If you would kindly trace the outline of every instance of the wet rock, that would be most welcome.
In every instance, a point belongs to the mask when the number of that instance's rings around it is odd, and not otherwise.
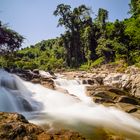
[[[138,108],[136,112],[131,113],[131,115],[132,115],[137,118],[140,119],[140,108]]]
[[[31,105],[26,99],[22,98],[20,99],[21,101],[22,106],[23,104],[24,111],[33,111],[34,110]]]
[[[116,103],[116,107],[128,113],[133,113],[137,111],[138,109],[138,107],[132,104],[124,103],[119,102],[121,103]]]
[[[45,77],[41,77],[41,85],[42,85],[47,88],[54,89],[55,87],[54,82],[51,78]]]
[[[83,79],[82,82],[82,84],[86,84],[93,85],[96,83],[95,79]]]
[[[99,76],[95,77],[96,80],[99,85],[103,85],[104,84],[103,77],[104,76]]]
[[[116,101],[118,102],[127,103],[135,105],[138,105],[138,101],[136,99],[126,96],[120,96],[118,100]]]

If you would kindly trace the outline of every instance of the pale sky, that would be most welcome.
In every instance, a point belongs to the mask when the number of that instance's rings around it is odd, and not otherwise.
[[[116,19],[123,20],[124,18],[128,18],[130,15],[127,14],[129,10],[129,6],[128,5],[130,2],[130,0],[49,0],[0,0],[0,20],[4,23],[8,23],[8,26],[16,31],[22,35],[26,38],[25,42],[23,46],[34,44],[42,40],[44,40],[57,37],[57,36],[61,36],[59,35],[64,32],[64,28],[58,27],[57,29],[58,18],[53,15],[53,12],[56,8],[58,4],[62,3],[71,5],[72,7],[76,7],[82,4],[84,4],[89,7],[91,7],[93,12],[96,14],[99,8],[103,8],[109,11],[109,21],[113,21]],[[95,18],[95,16],[93,13],[93,18]]]

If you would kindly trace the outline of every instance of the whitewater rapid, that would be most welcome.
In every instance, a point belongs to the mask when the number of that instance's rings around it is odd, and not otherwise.
[[[48,125],[52,127],[60,127],[73,128],[77,130],[88,134],[92,135],[94,127],[100,127],[105,128],[113,132],[121,133],[121,134],[130,139],[139,140],[140,138],[140,120],[133,117],[128,114],[121,111],[112,107],[105,107],[102,105],[95,104],[91,99],[85,95],[85,85],[82,85],[79,80],[69,80],[58,77],[54,82],[56,87],[62,88],[68,91],[67,93],[63,93],[55,90],[48,89],[44,87],[39,84],[35,84],[21,80],[18,76],[8,73],[0,69],[0,111],[17,112],[24,114],[30,121],[39,124],[44,125]],[[27,101],[33,110],[27,111],[25,107],[22,103],[23,99]]]

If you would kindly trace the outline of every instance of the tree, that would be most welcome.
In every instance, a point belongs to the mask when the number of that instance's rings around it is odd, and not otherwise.
[[[64,43],[64,44],[66,51],[66,57],[67,55],[66,61],[68,65],[68,66],[73,67],[73,66],[76,67],[80,64],[85,61],[85,57],[83,51],[82,45],[81,43],[80,30],[91,20],[90,13],[90,9],[88,8],[84,5],[78,6],[80,7],[74,8],[72,11],[70,5],[68,5],[60,4],[60,6],[59,4],[54,12],[55,17],[56,16],[60,16],[58,23],[58,26],[64,26],[67,30],[65,34],[65,35],[62,36]]]
[[[130,13],[134,16],[138,16],[140,13],[140,0],[131,0],[130,5],[129,3],[130,9],[129,13]]]
[[[10,29],[6,26],[1,24],[1,21],[0,24],[0,54],[3,55],[11,54],[12,53],[16,50],[20,48],[22,43],[24,39],[23,37],[13,30]]]
[[[0,24],[0,59],[4,59],[5,63],[0,64],[2,66],[10,67],[8,66],[12,65],[13,62],[12,62],[14,58],[14,56],[13,56],[16,50],[20,48],[24,39],[23,37],[13,30],[9,29],[6,25],[2,25],[1,21]]]

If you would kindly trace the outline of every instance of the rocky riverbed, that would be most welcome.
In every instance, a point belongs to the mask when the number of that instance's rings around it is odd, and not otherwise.
[[[27,70],[21,71],[17,70],[12,72],[19,76],[23,79],[30,82],[43,85],[43,86],[51,89],[60,91],[66,94],[69,94],[65,90],[55,87],[54,80],[60,74],[62,78],[71,79],[75,79],[81,82],[86,85],[86,95],[90,97],[95,103],[103,105],[109,107],[118,108],[116,109],[122,110],[140,120],[140,70],[133,66],[127,68],[124,72],[119,72],[115,69],[106,66],[94,69],[90,72],[81,71],[63,72],[58,74],[36,70],[30,71],[32,70]],[[13,139],[20,140],[30,140],[34,139],[43,140],[77,140],[86,139],[78,133],[70,130],[64,130],[50,131],[49,129],[45,130],[40,127],[30,123],[21,115],[16,113],[7,113],[1,112],[0,115],[0,139],[11,140],[15,140]],[[126,140],[123,137],[113,134],[108,133],[102,129],[98,129],[105,140]]]
[[[61,73],[65,76],[63,77],[67,77],[70,79],[81,79],[83,84],[88,84],[86,87],[86,95],[92,98],[95,103],[102,104],[109,107],[114,107],[122,110],[128,113],[129,113],[139,119],[140,119],[140,69],[133,66],[128,67],[125,71],[121,72],[121,73],[117,71],[118,67],[112,67],[108,65],[106,65],[99,68],[94,69],[90,72],[80,71],[82,72],[77,71],[73,72],[67,72]]]
[[[86,95],[92,98],[95,103],[102,104],[106,106],[108,106],[115,107],[133,115],[134,116],[140,119],[140,69],[133,66],[128,67],[125,71],[121,72],[118,72],[118,66],[113,67],[112,65],[104,65],[99,68],[93,69],[89,72],[81,71],[61,72],[59,74],[55,74],[52,72],[48,72],[40,71],[36,69],[32,71],[30,70],[18,71],[20,70],[12,71],[15,73],[19,76],[23,78],[25,80],[30,81],[36,84],[40,84],[46,87],[51,89],[61,91],[59,92],[67,93],[67,91],[56,87],[55,88],[54,79],[56,79],[57,75],[61,74],[61,77],[69,79],[76,79],[82,81],[82,83],[87,85],[86,88]]]

